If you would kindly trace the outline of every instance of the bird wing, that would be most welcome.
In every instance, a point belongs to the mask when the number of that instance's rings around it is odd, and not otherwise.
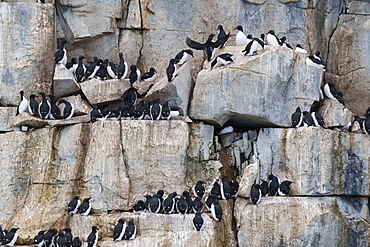
[[[214,45],[215,48],[218,48],[224,45],[227,41],[230,35],[230,33],[228,33],[228,34],[221,38],[216,41]]]
[[[192,40],[191,39],[187,37],[186,40],[186,44],[190,47],[197,50],[203,50],[204,48],[204,44],[202,44],[196,41]]]

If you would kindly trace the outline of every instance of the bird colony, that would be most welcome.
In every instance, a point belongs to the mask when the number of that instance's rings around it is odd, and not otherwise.
[[[123,52],[118,54],[118,63],[101,58],[94,57],[94,61],[88,65],[84,64],[84,56],[80,55],[77,60],[74,56],[68,63],[66,45],[68,40],[62,39],[55,54],[55,63],[64,65],[80,84],[87,83],[94,78],[104,81],[112,79],[129,79],[130,87],[123,95],[123,104],[112,109],[108,106],[101,106],[93,105],[90,114],[90,122],[109,120],[126,120],[130,119],[145,120],[168,120],[179,115],[179,109],[175,106],[170,106],[168,99],[161,99],[163,105],[158,98],[145,102],[145,96],[157,80],[157,70],[152,66],[147,73],[142,73],[136,65],[128,65],[124,58]],[[213,182],[212,188],[207,197],[203,186],[204,182],[200,180],[193,188],[193,199],[188,191],[184,191],[180,194],[173,192],[164,197],[165,188],[158,190],[157,194],[143,196],[145,200],[139,200],[132,210],[136,214],[146,213],[185,214],[194,213],[193,223],[194,229],[201,232],[203,223],[202,213],[207,210],[215,221],[221,222],[223,213],[218,200],[230,200],[236,198],[239,186],[237,181],[230,181],[223,178]],[[52,95],[46,95],[42,92],[37,93],[27,92],[29,100],[25,97],[25,92],[21,91],[17,115],[28,111],[30,115],[46,119],[71,119],[74,115],[75,106],[63,98],[57,99]],[[231,33],[225,32],[222,25],[218,25],[218,35],[210,34],[207,40],[203,43],[187,38],[186,43],[190,48],[203,51],[211,70],[227,66],[233,63],[233,54],[221,52],[226,45]],[[257,37],[244,33],[242,26],[236,26],[235,42],[245,56],[258,56],[266,46],[281,46],[293,49],[285,36],[280,38],[271,30]],[[260,179],[261,183],[254,183],[250,189],[250,200],[252,204],[258,204],[263,196],[290,196],[290,186],[293,182],[288,180],[281,182],[279,178],[270,173],[268,182]],[[78,237],[74,237],[69,226],[59,231],[55,228],[47,230],[41,228],[32,243],[36,246],[71,246],[75,247],[83,245]],[[292,127],[325,127],[324,118],[316,111],[302,111],[299,105],[291,117]],[[133,240],[138,233],[134,221],[120,218],[112,231],[114,241]],[[193,50],[187,49],[181,51],[172,58],[169,58],[169,64],[166,70],[167,79],[170,84],[177,76],[181,77],[177,70],[188,61],[189,56],[194,57]],[[91,209],[90,197],[86,198],[81,202],[79,196],[75,196],[68,206],[66,211],[73,217],[88,217]],[[327,98],[343,103],[343,93],[337,92],[333,83],[327,83],[321,90],[321,99]],[[16,242],[18,228],[13,228],[8,231],[0,229],[0,241],[2,245],[13,246]],[[315,54],[307,55],[306,65],[325,71],[326,67],[325,63],[320,57],[320,53],[318,50]],[[370,131],[370,107],[363,118],[356,116],[355,120],[360,124],[361,128],[367,135]],[[87,238],[87,247],[96,247],[98,240],[98,227],[92,225],[91,232]],[[151,84],[147,92],[140,94],[136,87],[144,82]],[[308,52],[298,43],[293,51],[299,53],[306,53]],[[41,102],[36,101],[41,95]],[[138,234],[145,235],[145,231]],[[64,104],[63,110],[59,107]],[[216,51],[221,55],[216,56]]]

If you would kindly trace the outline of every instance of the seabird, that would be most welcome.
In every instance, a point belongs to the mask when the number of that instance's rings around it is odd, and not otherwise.
[[[154,98],[153,101],[153,103],[150,108],[150,112],[151,120],[159,120],[161,116],[162,107],[159,103],[157,98]]]
[[[141,76],[141,80],[145,82],[151,82],[155,80],[157,76],[156,73],[158,72],[154,69],[156,68],[151,67],[149,72],[145,73]]]
[[[161,203],[159,197],[158,193],[157,195],[156,193],[151,199],[148,206],[149,210],[149,212],[154,213],[159,213],[159,212],[161,208]]]
[[[176,62],[176,64],[180,66],[184,64],[187,60],[189,55],[192,55],[190,56],[194,57],[193,52],[192,50],[188,49],[187,50],[183,50],[178,53],[175,58]]]
[[[96,247],[98,240],[98,229],[99,231],[98,227],[94,226],[93,225],[92,230],[87,239],[88,244],[87,247]]]
[[[278,191],[280,183],[280,182],[279,178],[275,176],[272,174],[271,173],[268,177],[269,181],[269,196],[274,196],[278,195]]]
[[[78,65],[76,57],[72,57],[71,62],[68,62],[65,67],[74,74],[75,68],[77,68],[77,64]]]
[[[293,51],[297,52],[302,53],[307,53],[307,49],[306,51],[300,44],[297,44],[295,50]]]
[[[116,226],[114,227],[113,238],[114,241],[121,241],[123,238],[125,231],[126,227],[126,223],[124,219],[122,218],[120,218]]]
[[[268,45],[276,46],[280,46],[281,45],[281,41],[279,39],[275,34],[274,30],[270,30],[266,35],[266,40]]]
[[[286,40],[286,36],[283,36],[280,40],[280,44],[281,46],[286,47],[292,49],[293,49],[291,45],[285,42]]]
[[[63,231],[59,231],[57,239],[55,242],[56,242],[56,246],[61,247],[67,247],[67,240]]]
[[[65,105],[65,106],[63,110],[63,114],[61,118],[64,119],[69,119],[73,116],[75,107],[74,106],[72,103],[64,99],[60,99],[58,105],[62,104],[63,102]]]
[[[264,180],[260,179],[261,182],[260,187],[261,194],[262,196],[266,196],[268,193],[269,192],[268,189],[269,185],[268,187],[268,182]]]
[[[128,225],[125,230],[124,237],[125,240],[134,239],[135,239],[136,233],[136,227],[133,222],[133,219],[131,219],[128,224]]]
[[[171,109],[168,104],[169,104],[169,103],[168,99],[167,102],[166,100],[162,106],[161,117],[161,119],[169,120],[171,117]]]
[[[68,206],[67,211],[69,214],[73,214],[72,215],[77,213],[79,208],[81,204],[81,200],[80,202],[79,196],[75,196],[72,200],[73,201],[69,202]]]
[[[6,236],[5,237],[5,238],[1,244],[3,245],[10,246],[14,246],[15,243],[18,237],[18,232],[16,231],[20,228],[11,228],[11,230],[7,232]]]
[[[339,95],[336,89],[334,84],[332,83],[326,83],[324,86],[324,92],[326,97],[333,100],[338,101],[339,101],[338,98],[342,97],[340,96]]]
[[[78,213],[84,216],[86,216],[90,213],[91,207],[91,205],[89,201],[92,198],[90,197],[88,198],[84,198],[83,202],[82,203],[79,208]]]
[[[38,247],[43,247],[44,243],[44,235],[46,231],[44,230],[40,231],[39,231],[37,235],[34,238],[32,242],[32,244]]]
[[[59,63],[65,65],[67,64],[67,51],[66,53],[65,45],[67,42],[64,38],[59,45],[59,46],[55,53],[55,63]]]
[[[303,115],[300,109],[300,107],[297,107],[295,112],[292,114],[291,119],[292,127],[296,127],[297,128],[301,126],[303,119]]]
[[[120,60],[119,64],[117,68],[117,78],[120,79],[125,79],[128,72],[128,67],[127,63],[124,59],[123,57],[123,53],[119,53],[119,56]]]
[[[50,104],[46,98],[45,93],[43,92],[38,93],[42,96],[42,101],[39,105],[38,110],[39,116],[43,119],[48,119],[49,117],[50,112],[51,108]]]
[[[108,72],[107,71],[109,60],[107,59],[105,59],[101,64],[99,67],[99,68],[96,73],[97,74],[95,74],[98,79],[105,80],[109,78]]]
[[[205,189],[203,185],[203,184],[207,184],[201,180],[198,180],[196,184],[193,188],[194,195],[197,197],[203,198],[203,197],[205,194]]]
[[[121,119],[126,120],[132,120],[134,117],[134,107],[129,105],[124,105],[121,110]]]
[[[320,54],[320,52],[318,51],[313,55],[311,55],[306,58],[306,63],[307,65],[316,67],[320,68],[324,71],[326,71],[326,66],[325,62],[316,54]]]
[[[231,194],[231,198],[236,198],[238,195],[239,183],[236,181],[234,180],[233,180],[229,181],[229,182]]]
[[[195,196],[197,197],[193,200],[192,205],[192,209],[195,214],[198,211],[202,212],[203,208],[204,205],[202,201],[201,202],[202,197],[198,196]]]
[[[133,211],[134,213],[138,213],[143,212],[146,210],[146,206],[144,202],[145,201],[139,200],[135,206],[134,204]]]
[[[93,109],[90,112],[90,122],[92,122],[92,123],[103,118],[103,117],[100,110],[99,109],[97,105],[93,105]]]
[[[365,113],[366,118],[363,122],[362,127],[365,134],[369,135],[370,131],[370,106],[367,110],[366,115]]]
[[[22,91],[20,91],[21,100],[17,108],[17,111],[16,116],[23,112],[27,111],[28,107],[29,107],[29,103],[27,99],[24,96],[24,92]]]
[[[213,194],[210,194],[206,200],[205,203],[206,207],[208,211],[211,211],[211,206],[216,199],[217,199],[217,195]]]
[[[281,182],[280,186],[279,187],[279,195],[284,196],[288,196],[290,193],[290,184],[294,183],[293,182],[285,180],[286,181]]]
[[[239,25],[233,30],[238,30],[238,33],[237,33],[235,41],[236,41],[236,46],[244,46],[248,44],[247,36],[244,34],[243,29],[241,25]]]
[[[82,243],[78,237],[76,237],[73,239],[72,246],[73,247],[81,247],[82,245]]]
[[[71,246],[72,244],[73,239],[73,235],[71,229],[68,227],[65,228],[61,230],[67,232],[65,233],[65,237],[67,242],[67,247]]]
[[[218,181],[218,178],[214,183],[210,193],[213,194],[215,194],[219,200],[221,197],[221,189],[220,185]]]
[[[211,211],[213,219],[220,222],[222,221],[222,209],[220,205],[219,204],[219,200],[218,202],[217,198],[211,206]]]
[[[260,202],[261,196],[260,185],[255,183],[254,181],[254,185],[253,183],[250,194],[250,199],[251,203],[256,205]]]
[[[94,78],[97,72],[100,68],[101,65],[103,61],[102,59],[98,59],[97,57],[94,57],[94,61],[91,65],[87,67],[86,71],[85,76],[86,77],[90,79]]]
[[[38,116],[38,113],[39,103],[34,99],[39,96],[36,96],[38,95],[33,94],[30,95],[29,107],[28,109],[30,114],[33,116]]]
[[[117,69],[114,63],[112,62],[108,62],[107,71],[108,74],[111,79],[117,79],[117,77],[116,73]]]
[[[219,32],[217,36],[217,40],[222,40],[229,34],[226,34],[222,25],[218,25],[217,29]],[[218,47],[221,48],[225,47],[227,41],[226,39],[225,43],[222,44]]]
[[[207,61],[209,61],[210,62],[212,58],[213,59],[215,51],[215,48],[219,48],[226,42],[229,37],[229,34],[221,39],[214,42],[212,40],[215,35],[214,34],[210,34],[206,42],[202,44],[187,37],[186,42],[187,45],[192,48],[198,50],[203,50],[205,53],[207,57]]]
[[[176,202],[175,198],[177,194],[176,192],[172,192],[172,193],[168,195],[168,196],[163,202],[163,210],[165,214],[169,214],[173,213],[175,208]]]
[[[188,191],[184,191],[183,194],[185,200],[187,204],[187,211],[185,212],[189,213],[192,212],[192,206],[193,202],[190,196],[190,193]]]
[[[141,76],[141,72],[140,71],[135,65],[131,65],[130,68],[131,71],[129,77],[131,85],[132,85],[139,82]]]
[[[126,96],[124,98],[124,103],[127,105],[132,106],[136,104],[137,98],[138,97],[137,94],[137,89],[135,87],[131,87],[125,92]]]
[[[177,212],[182,213],[180,214],[185,214],[188,210],[188,205],[185,199],[184,195],[183,194],[177,202],[176,205]]]
[[[318,112],[312,112],[311,115],[312,119],[314,123],[314,126],[319,127],[324,127],[324,125],[325,125],[323,116]]]
[[[250,42],[247,44],[245,48],[242,52],[245,52],[244,55],[248,55],[250,56],[255,55],[259,46],[262,46],[260,47],[264,48],[265,43],[258,38],[252,38]]]
[[[78,83],[83,81],[85,78],[86,68],[84,64],[83,65],[82,61],[85,57],[82,55],[80,55],[79,58],[78,65],[75,72],[76,80]]]
[[[53,228],[51,229],[49,229],[44,235],[44,240],[45,246],[50,246],[54,244],[53,242],[54,236],[56,236],[58,232],[57,229]]]
[[[51,108],[49,118],[52,119],[59,119],[61,118],[60,113],[60,111],[58,107],[55,102],[54,95],[51,94],[47,96],[50,98],[50,102]]]
[[[113,121],[115,121],[120,120],[121,114],[121,107],[116,107],[110,111],[107,117],[107,119],[109,119]]]
[[[199,211],[197,211],[193,219],[193,224],[194,228],[198,231],[200,231],[203,225],[204,220],[203,219],[201,215],[201,212]]]
[[[173,81],[176,76],[178,75],[177,72],[177,68],[176,64],[177,60],[175,59],[171,59],[169,64],[167,68],[166,67],[166,72],[167,78],[169,82]]]
[[[315,124],[310,113],[308,111],[304,111],[303,114],[303,120],[304,126],[314,126]]]
[[[231,189],[229,184],[226,178],[222,178],[221,187],[221,197],[224,201],[225,200],[231,199]]]
[[[144,102],[143,100],[139,102],[140,103],[136,105],[134,109],[134,119],[141,120],[144,118]]]
[[[233,62],[233,59],[231,57],[234,55],[227,53],[223,53],[225,54],[222,54],[218,56],[212,61],[211,65],[211,69],[215,66],[217,62],[223,65],[224,66],[225,66]]]

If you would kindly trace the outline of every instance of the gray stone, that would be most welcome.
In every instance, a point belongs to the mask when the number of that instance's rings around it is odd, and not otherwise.
[[[319,111],[322,116],[324,117],[325,125],[327,127],[342,127],[347,125],[352,121],[353,113],[346,107],[342,104],[337,101],[332,100],[328,99],[323,99],[325,100],[320,101],[320,107]]]
[[[0,132],[10,131],[14,130],[14,127],[9,125],[9,122],[10,124],[12,118],[16,115],[17,109],[16,107],[0,107]]]
[[[348,14],[365,15],[370,15],[370,3],[365,1],[350,1],[348,7],[347,12]]]
[[[252,204],[247,200],[243,198],[236,199],[234,215],[236,220],[237,237],[239,246],[249,246],[252,241],[255,246],[367,246],[369,243],[369,230],[367,221],[369,217],[367,211],[367,199],[359,197],[350,199],[343,199],[336,197],[264,197],[257,206]]]
[[[199,161],[205,161],[209,160],[213,156],[212,154],[211,147],[213,146],[214,138],[213,140],[214,131],[214,127],[211,125],[207,125],[202,123],[196,124],[195,123],[190,125],[191,133],[190,137],[189,138],[189,147],[187,151],[187,154],[189,158],[195,159]]]
[[[369,58],[370,51],[369,47],[363,47],[363,45],[370,36],[370,22],[368,16],[362,15],[340,15],[338,26],[335,30],[332,36],[330,44],[330,49],[327,67],[329,73],[326,74],[326,81],[333,82],[336,86],[337,90],[343,92],[343,99],[349,109],[356,115],[363,115],[370,104],[370,84],[363,78],[369,78],[370,74],[368,56]]]
[[[42,119],[38,117],[33,116],[28,112],[23,112],[9,121],[8,126],[11,127],[16,127],[27,126],[31,128],[42,128],[46,126],[63,126],[75,124],[80,123],[85,123],[90,121],[90,116],[88,115],[76,116],[69,119],[54,120],[48,119]]]
[[[123,56],[129,67],[131,66],[129,65],[137,65],[140,70],[142,71],[149,68],[149,67],[145,68],[140,66],[139,63],[140,56],[143,55],[141,51],[143,44],[142,30],[123,29],[120,33],[119,38],[119,48],[118,46],[119,51],[123,53]],[[158,69],[157,64],[151,64],[150,66]],[[152,57],[152,55],[147,55],[148,57]],[[127,75],[127,78],[129,75],[130,70]],[[161,70],[157,70],[158,72]]]
[[[125,80],[118,79],[106,80],[100,80],[95,78],[90,80],[80,83],[81,89],[91,105],[100,104],[106,104],[115,101],[119,100],[123,100],[123,96],[127,89],[131,87],[129,80],[125,79]]]
[[[252,157],[250,163],[246,165],[241,174],[239,178],[239,186],[238,195],[242,197],[250,197],[250,193],[252,186],[256,180],[257,185],[259,183],[258,179],[259,175],[259,169],[260,163],[257,157],[253,156]]]
[[[193,119],[204,121],[222,127],[228,120],[234,125],[255,128],[263,126],[290,126],[290,116],[297,106],[310,106],[314,100],[318,100],[320,84],[322,79],[322,73],[319,69],[305,65],[306,56],[296,55],[294,60],[292,50],[287,48],[267,46],[259,55],[250,57],[242,54],[239,47],[226,47],[223,52],[234,54],[233,58],[235,62],[227,66],[210,70],[204,69],[199,73],[193,94],[189,116]],[[268,110],[273,106],[273,110]]]
[[[260,161],[260,175],[262,179],[267,180],[267,177],[270,172],[279,177],[281,181],[287,180],[292,181],[291,190],[291,195],[331,195],[370,196],[370,172],[369,163],[370,151],[364,147],[370,146],[370,137],[364,134],[350,133],[343,131],[332,130],[315,127],[301,127],[297,128],[279,129],[280,128],[271,129],[262,129],[257,140],[258,157]]]
[[[53,83],[53,92],[54,96],[58,98],[73,94],[74,93],[78,92],[80,90],[80,86],[76,81],[74,75],[62,64],[56,64],[55,69]]]
[[[26,96],[32,93],[44,91],[49,95],[53,75],[54,63],[54,59],[52,55],[55,51],[54,34],[54,5],[50,4],[36,4],[33,2],[20,2],[2,2],[0,6],[1,17],[0,28],[2,31],[0,35],[0,42],[1,46],[0,57],[0,105],[5,106],[16,106],[19,102],[19,91],[23,90]]]
[[[150,90],[147,95],[144,99],[146,101],[150,101],[154,99],[154,98],[158,98],[161,104],[162,103],[167,100],[169,100],[169,106],[176,106],[180,108],[182,115],[186,116],[188,107],[189,101],[192,85],[190,70],[190,65],[191,64],[187,63],[180,67],[178,71],[178,75],[173,81],[169,82],[168,81],[167,77],[162,77],[161,79],[157,79],[153,86]],[[147,88],[150,83],[145,83]],[[140,85],[134,86],[140,88]],[[140,91],[145,91],[144,89]]]
[[[74,116],[87,115],[89,115],[92,108],[90,104],[85,100],[82,99],[81,95],[71,96],[62,98],[70,102],[74,105],[75,109],[74,112]],[[64,104],[61,104],[59,107],[62,113],[63,107],[64,109]]]
[[[225,134],[219,136],[220,144],[224,147],[228,147],[234,142],[237,137],[237,133],[236,132],[233,132]]]

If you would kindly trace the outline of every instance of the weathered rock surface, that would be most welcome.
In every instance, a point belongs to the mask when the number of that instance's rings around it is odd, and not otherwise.
[[[77,83],[75,78],[74,76],[64,65],[60,64],[56,64],[55,69],[53,83],[53,92],[54,96],[58,98],[61,97],[65,96],[70,95],[79,91],[80,89],[80,84]]]
[[[70,102],[74,105],[75,109],[74,110],[74,116],[87,115],[89,115],[91,110],[92,110],[92,107],[86,100],[82,99],[81,95],[78,95],[74,96],[64,97],[62,98]],[[61,104],[59,107],[61,111],[61,113],[64,108],[64,104]],[[58,101],[57,103],[59,103]]]
[[[363,78],[369,78],[370,74],[369,69],[370,65],[368,59],[370,51],[369,47],[363,47],[363,45],[369,37],[370,29],[370,21],[367,15],[357,14],[359,15],[348,14],[340,16],[338,25],[333,34],[330,44],[330,52],[328,58],[328,74],[326,75],[326,79],[335,83],[337,87],[338,91],[342,91],[344,95],[343,99],[346,103],[347,107],[356,115],[363,115],[370,105],[370,94],[369,96],[370,86],[368,80]],[[349,6],[354,6],[353,4],[360,2],[356,1]],[[367,3],[361,3],[363,7]],[[354,11],[351,7],[350,10]]]
[[[279,177],[281,181],[287,180],[295,182],[291,185],[291,195],[351,195],[370,196],[370,172],[369,161],[370,153],[367,148],[370,144],[370,137],[364,134],[351,133],[314,127],[300,127],[302,128],[274,129],[262,129],[257,140],[258,157],[260,161],[260,175],[262,179],[267,180],[267,176],[271,172]]]
[[[347,125],[351,122],[353,117],[353,113],[346,107],[342,104],[337,101],[332,100],[328,99],[325,99],[320,102],[320,107],[319,111],[320,113],[323,117],[325,122],[325,126],[328,127],[342,127]]]
[[[44,91],[49,94],[52,80],[54,67],[54,59],[53,55],[55,51],[54,30],[54,4],[38,4],[29,1],[27,2],[23,1],[21,2],[1,2],[0,9],[1,16],[0,27],[2,31],[0,35],[0,105],[5,106],[16,106],[19,101],[19,91],[23,90],[27,96],[32,92],[39,92]]]
[[[0,132],[10,131],[14,130],[14,127],[10,126],[9,123],[14,116],[15,116],[17,111],[17,107],[0,107]]]
[[[318,100],[320,84],[322,79],[322,74],[319,69],[305,65],[306,54],[296,55],[296,60],[293,60],[293,51],[287,48],[267,46],[260,54],[252,57],[242,55],[240,47],[225,47],[225,52],[231,53],[235,62],[227,66],[210,70],[202,70],[199,74],[194,90],[189,115],[192,119],[201,120],[221,127],[228,121],[244,127],[255,128],[259,126],[290,126],[290,116],[297,106],[310,106],[314,100]]]
[[[370,240],[369,235],[369,215],[367,207],[367,199],[359,197],[350,197],[346,198],[332,197],[264,197],[258,206],[251,204],[248,199],[238,198],[235,204],[235,217],[238,231],[237,234],[238,244],[241,246],[250,246],[252,240],[254,246],[367,246]]]
[[[123,96],[127,89],[131,88],[129,80],[125,79],[123,80],[119,79],[105,80],[100,80],[96,78],[89,80],[80,83],[81,89],[91,105],[97,104],[101,105],[102,104],[106,104],[115,101],[119,100],[123,100]]]

